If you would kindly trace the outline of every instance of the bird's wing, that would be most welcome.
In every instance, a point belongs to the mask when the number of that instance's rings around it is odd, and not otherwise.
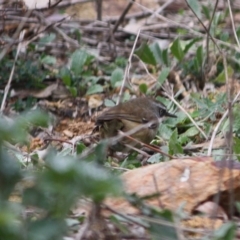
[[[99,123],[105,121],[109,121],[115,119],[119,120],[123,119],[128,120],[133,122],[137,122],[142,123],[142,119],[133,115],[122,113],[111,112],[108,112],[104,113],[97,118],[97,122]]]

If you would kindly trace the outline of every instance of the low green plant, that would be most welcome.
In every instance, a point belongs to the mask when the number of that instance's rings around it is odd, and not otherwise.
[[[100,204],[108,196],[115,196],[121,194],[122,190],[122,186],[121,181],[104,167],[102,162],[105,157],[105,144],[100,144],[96,149],[90,162],[80,155],[75,156],[66,151],[58,152],[51,150],[45,158],[45,163],[42,169],[23,168],[19,161],[19,157],[15,157],[16,153],[5,146],[6,141],[13,143],[27,143],[27,133],[31,127],[38,125],[46,126],[48,119],[42,112],[35,111],[20,116],[15,119],[7,120],[0,118],[0,205],[2,210],[0,214],[0,239],[19,240],[63,239],[67,234],[68,230],[67,219],[70,209],[79,198],[86,197],[90,199],[96,204]],[[8,199],[16,194],[22,199],[20,203]],[[27,214],[28,207],[33,210],[33,214]],[[22,190],[16,192],[16,185],[21,186]],[[28,180],[31,184],[24,186],[24,182]]]

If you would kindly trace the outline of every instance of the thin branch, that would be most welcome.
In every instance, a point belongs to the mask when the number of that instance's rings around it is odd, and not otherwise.
[[[211,28],[215,13],[216,13],[217,8],[219,0],[216,0],[216,1],[213,12],[212,16],[210,20],[209,25],[207,29],[207,38],[206,53],[206,64],[208,64],[209,58],[209,33]]]
[[[222,52],[218,45],[216,41],[212,36],[210,33],[209,29],[206,27],[202,21],[191,7],[188,2],[187,0],[184,1],[186,2],[188,6],[191,10],[202,26],[206,32],[207,34],[213,42],[217,48],[220,53],[222,53]]]
[[[118,20],[115,24],[112,31],[112,34],[116,32],[119,26],[122,22],[124,19],[124,18],[131,8],[133,4],[133,2],[136,0],[131,0],[133,1],[130,1],[122,13]],[[109,41],[111,36],[109,36],[107,40],[108,41]]]
[[[231,22],[232,26],[232,28],[234,35],[236,41],[239,49],[240,49],[240,45],[239,40],[237,35],[234,21],[232,13],[231,5],[229,0],[227,0],[228,4],[228,6],[230,17]]]
[[[13,36],[13,39],[17,39],[19,34],[22,30],[26,22],[32,11],[27,11],[27,12],[24,18],[19,21],[20,22],[18,26],[16,31],[15,32]],[[12,47],[13,43],[11,43],[3,49],[0,54],[0,62],[9,50]]]
[[[134,51],[136,47],[137,42],[141,31],[141,27],[138,31],[132,50],[128,59],[127,65],[125,71],[123,80],[119,94],[118,100],[117,103],[118,105],[121,101],[122,95],[123,95],[123,91],[126,85],[126,82],[129,78],[129,74],[131,66],[132,57],[134,53]]]
[[[120,131],[120,134],[126,138],[127,138],[142,145],[143,146],[149,148],[149,149],[161,154],[166,156],[170,158],[170,159],[174,159],[174,157],[173,156],[166,153],[162,151],[157,148],[150,145],[144,143],[132,137],[128,134]]]
[[[168,1],[164,3],[154,12],[153,13],[150,17],[150,19],[155,17],[156,15],[161,13],[164,9],[174,2],[176,0],[168,0]]]
[[[17,50],[14,61],[12,69],[10,74],[9,79],[4,91],[4,94],[2,102],[0,111],[2,115],[5,107],[6,100],[11,86],[11,84],[13,77],[15,69],[17,59],[22,46],[22,41],[24,37],[26,30],[24,30],[20,33],[19,40],[20,41],[18,45]]]

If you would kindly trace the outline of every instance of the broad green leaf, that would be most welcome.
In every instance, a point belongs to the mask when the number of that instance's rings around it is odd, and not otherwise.
[[[82,153],[86,148],[86,146],[81,142],[77,144],[76,147],[76,151],[78,155]]]
[[[215,82],[213,83],[222,84],[226,82],[225,73],[224,68],[223,70],[213,81]],[[231,66],[227,66],[227,71],[229,79],[230,78],[233,76],[234,71],[232,67]]]
[[[87,91],[86,95],[90,95],[95,93],[99,93],[103,92],[103,89],[102,85],[98,84],[93,84],[95,85],[90,86]]]
[[[180,43],[180,41],[178,38],[175,40],[174,41],[171,47],[170,46],[171,52],[174,56],[176,58],[180,61],[183,59],[184,55],[184,53]]]
[[[199,18],[201,19],[201,5],[200,5],[198,0],[187,0],[188,3],[192,10],[198,17]]]
[[[135,50],[135,54],[144,62],[147,64],[156,65],[156,60],[153,53],[150,48],[146,43],[143,43],[139,48]]]
[[[167,124],[160,124],[159,129],[158,131],[160,136],[164,139],[166,140],[170,139],[171,136],[173,132],[170,128],[165,125]]]
[[[159,163],[161,161],[162,157],[162,155],[158,153],[153,155],[146,161],[149,163]]]
[[[184,50],[183,50],[185,54],[186,54],[193,45],[197,42],[201,40],[201,38],[195,38],[193,39],[187,43],[185,47],[184,46]]]
[[[181,135],[181,136],[192,137],[198,134],[199,132],[199,130],[194,126],[190,128],[188,130],[182,134]]]
[[[108,99],[104,99],[104,105],[107,107],[112,107],[116,105],[114,102],[114,101]]]
[[[49,121],[47,114],[46,114],[42,111],[37,110],[33,110],[25,114],[23,114],[18,117],[14,119],[10,120],[1,119],[0,124],[0,134],[1,138],[0,139],[0,144],[2,139],[6,141],[20,143],[26,143],[27,139],[26,135],[28,130],[32,126],[41,126],[46,127],[47,125],[48,119]]]
[[[47,189],[46,195],[48,203],[46,203],[49,208],[49,204],[58,211],[62,211],[60,207],[66,208],[64,210],[69,210],[64,205],[64,201],[69,200],[68,204],[75,200],[75,196],[84,196],[91,197],[94,202],[101,202],[105,198],[110,195],[120,195],[122,190],[122,186],[121,181],[118,177],[113,175],[111,172],[104,168],[100,165],[93,162],[88,162],[84,159],[77,159],[70,156],[66,156],[62,157],[58,156],[55,156],[47,158],[46,163],[49,169],[40,176],[39,183],[42,189]],[[57,196],[64,198],[63,202],[56,203],[56,199],[54,200]],[[98,153],[98,159],[104,158],[105,153]],[[52,194],[53,199],[49,199],[49,194]],[[39,204],[45,204],[40,202]]]
[[[182,135],[180,135],[178,139],[178,141],[180,145],[184,145],[190,142],[192,140],[186,136]]]
[[[168,68],[163,68],[161,71],[161,72],[158,78],[158,82],[160,83],[160,86],[164,83],[168,76],[170,72],[170,69]]]
[[[116,84],[120,82],[121,85],[121,81],[122,83],[124,73],[122,69],[118,68],[117,68],[112,72],[111,76],[111,80],[110,78],[111,85],[112,87],[116,87]]]
[[[213,235],[214,238],[212,239],[219,240],[231,240],[235,239],[235,234],[237,227],[236,229],[236,224],[234,222],[228,221],[228,222],[224,224],[219,228],[216,230],[215,231]]]
[[[146,94],[148,89],[148,88],[147,84],[143,83],[139,85],[139,88],[140,92]]]
[[[171,136],[169,140],[169,154],[172,155],[180,153],[183,153],[183,150],[181,146],[178,141],[178,136],[177,129],[175,129]]]
[[[43,64],[47,64],[52,65],[56,64],[56,58],[52,56],[45,56],[45,57],[41,59],[41,61]]]
[[[167,226],[164,224],[159,223],[155,222],[157,223],[151,223],[149,229],[150,234],[152,235],[152,239],[155,240],[166,240],[164,239],[178,240],[178,237],[176,229],[174,226]],[[173,214],[170,210],[166,209],[155,213],[154,216],[155,219],[158,219],[166,221],[170,223],[173,223]]]
[[[82,50],[76,50],[71,56],[71,63],[70,68],[72,72],[73,72],[75,76],[79,76],[82,73],[83,69],[84,66],[87,60],[89,55],[88,54],[86,51]]]
[[[155,42],[149,46],[154,55],[155,59],[158,64],[163,64],[164,62],[162,58],[162,51],[158,43],[156,42]]]
[[[65,85],[69,87],[71,86],[71,74],[70,70],[66,67],[62,67],[64,68],[61,68],[59,72],[59,76],[62,80]]]
[[[208,6],[202,5],[202,10],[208,20],[210,20],[211,16],[211,10],[210,6]]]
[[[163,51],[162,49],[162,57],[163,61],[166,66],[169,66],[170,62],[169,64],[169,56],[168,49],[164,49]]]

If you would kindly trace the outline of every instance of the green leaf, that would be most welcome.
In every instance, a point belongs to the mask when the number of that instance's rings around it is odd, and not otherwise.
[[[162,55],[162,51],[158,43],[159,42],[155,42],[149,46],[151,50],[154,55],[155,59],[158,64],[162,64],[164,63]]]
[[[117,86],[117,82],[118,83],[122,84],[120,83],[122,82],[124,73],[122,69],[118,68],[117,68],[112,72],[111,76],[111,80],[110,78],[111,85],[113,88]]]
[[[135,50],[135,54],[145,63],[147,64],[156,65],[156,60],[153,53],[150,48],[146,43],[143,43],[139,48]]]
[[[191,137],[196,136],[199,132],[199,130],[194,126],[188,129],[187,130],[187,131],[180,135],[182,136]]]
[[[234,137],[234,141],[233,150],[236,155],[238,159],[239,162],[240,160],[240,139],[236,137]]]
[[[234,222],[232,222],[228,221],[228,222],[224,224],[218,229],[214,232],[214,239],[217,240],[231,240],[235,239],[236,226]]]
[[[164,49],[163,51],[162,49],[162,57],[163,61],[166,66],[169,66],[169,58],[168,49]]]
[[[200,5],[198,0],[187,0],[188,3],[192,10],[198,17],[199,18],[201,19],[201,5]]]
[[[67,67],[62,67],[64,68],[61,68],[59,72],[59,76],[62,80],[65,85],[69,87],[71,86],[71,73]]]
[[[79,142],[81,143],[78,143],[76,147],[76,151],[78,155],[82,153],[86,148],[86,147],[83,143]]]
[[[203,49],[202,45],[198,47],[196,53],[196,58],[198,69],[199,71],[202,67],[203,61]]]
[[[169,140],[169,154],[172,155],[180,153],[181,155],[183,152],[183,150],[181,146],[178,141],[178,136],[177,129],[175,129],[171,136]]]
[[[117,104],[113,101],[108,99],[104,99],[104,105],[107,107],[112,107],[116,105]]]
[[[78,76],[82,73],[83,69],[83,68],[85,64],[88,59],[88,55],[89,56],[87,52],[83,50],[76,50],[71,56],[71,62],[70,67],[71,71],[76,75],[74,76]]]
[[[187,138],[189,137],[182,135],[184,136],[180,135],[178,139],[179,144],[184,145],[190,142],[190,138]]]
[[[98,84],[96,84],[91,86],[90,86],[87,91],[86,95],[91,95],[92,94],[99,93],[103,92],[103,88],[102,85]]]
[[[46,217],[41,219],[41,218],[34,221],[30,221],[28,225],[28,230],[26,235],[28,240],[42,240],[42,239],[46,240],[59,239],[63,239],[63,235],[66,234],[67,230],[66,223],[63,219],[59,219],[55,217],[52,217],[48,216]]]
[[[164,224],[159,223],[155,222],[157,223],[150,223],[149,231],[152,236],[152,239],[155,240],[161,240],[170,239],[175,240],[179,239],[177,233],[177,231],[175,227],[170,225],[168,226],[167,226]],[[158,218],[160,221],[163,220],[170,223],[173,223],[173,214],[170,210],[166,209],[161,211],[155,212],[154,217],[157,221]]]
[[[182,60],[184,56],[184,53],[181,46],[180,41],[178,38],[175,40],[174,41],[171,47],[170,46],[171,52],[179,61],[183,61]]]
[[[197,42],[201,40],[201,38],[195,38],[193,39],[187,43],[183,51],[184,51],[184,54],[186,54],[193,45]]]
[[[160,124],[158,132],[159,132],[159,134],[162,138],[167,140],[170,139],[171,136],[173,132],[168,126],[165,125],[167,124]]]
[[[159,163],[161,161],[162,157],[162,155],[158,153],[153,155],[146,161],[149,163]]]
[[[148,88],[147,84],[143,83],[139,85],[139,88],[140,92],[146,94],[148,89]]]
[[[75,87],[68,87],[68,89],[71,94],[71,96],[76,97],[77,95],[77,88]]]
[[[120,195],[122,190],[122,186],[121,182],[119,178],[113,175],[105,169],[98,165],[94,163],[87,163],[83,161],[79,161],[81,162],[75,162],[75,163],[71,168],[71,172],[73,171],[74,174],[76,174],[75,185],[76,187],[78,184],[78,188],[83,195],[91,197],[94,201],[95,202],[100,202],[105,198],[110,195]]]
[[[202,5],[202,8],[203,12],[208,20],[210,20],[211,16],[211,8],[208,6]]]
[[[160,86],[164,83],[168,76],[170,72],[170,69],[168,68],[163,68],[158,78],[158,82],[160,83]]]
[[[52,56],[45,56],[45,57],[41,59],[41,61],[43,64],[47,64],[52,65],[56,64],[56,58]]]
[[[219,84],[224,84],[226,81],[225,75],[225,71],[223,68],[223,70],[214,80],[213,79],[214,83]],[[234,71],[232,67],[231,66],[227,66],[227,71],[229,79],[230,78],[233,76]]]
[[[44,44],[50,43],[51,42],[56,38],[56,34],[50,33],[52,34],[46,35],[42,38],[40,39],[39,43]]]

